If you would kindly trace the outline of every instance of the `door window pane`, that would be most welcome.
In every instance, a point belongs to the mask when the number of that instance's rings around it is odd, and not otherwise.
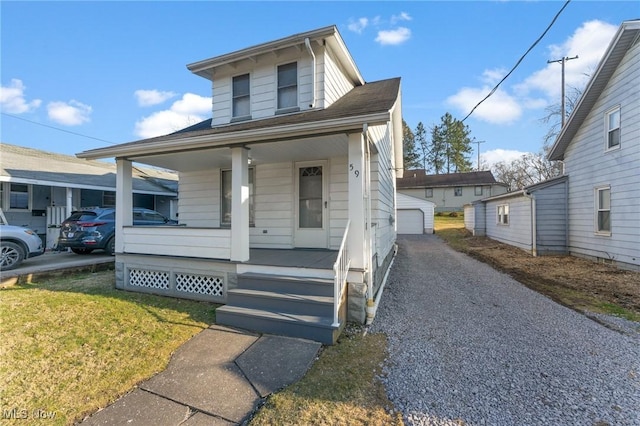
[[[307,167],[299,169],[299,228],[323,228],[323,191],[322,168],[320,165],[315,167]]]

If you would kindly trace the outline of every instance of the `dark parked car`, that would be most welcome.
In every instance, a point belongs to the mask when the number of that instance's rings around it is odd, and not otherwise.
[[[96,249],[105,250],[108,254],[113,255],[115,251],[115,208],[89,208],[74,212],[62,223],[58,243],[58,248],[70,248],[75,254],[87,254]],[[133,226],[148,225],[177,225],[176,221],[167,218],[155,211],[142,208],[133,208]]]

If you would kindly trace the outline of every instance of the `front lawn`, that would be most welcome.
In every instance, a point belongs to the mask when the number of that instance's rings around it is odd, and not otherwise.
[[[33,284],[16,285],[0,289],[0,331],[3,340],[0,358],[0,405],[4,419],[12,415],[26,418],[20,424],[43,424],[37,416],[48,416],[47,424],[63,425],[72,423],[116,400],[135,385],[165,368],[173,351],[190,338],[214,322],[216,305],[115,290],[113,270],[99,273],[44,280]]]

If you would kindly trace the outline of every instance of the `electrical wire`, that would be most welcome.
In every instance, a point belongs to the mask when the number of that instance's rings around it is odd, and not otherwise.
[[[113,145],[116,143],[102,139],[71,131],[63,129],[28,119],[11,114],[3,112],[0,114],[10,117],[28,122],[34,124],[67,133],[77,136],[83,137],[96,140],[102,142]]]
[[[520,64],[530,51],[539,43],[554,24],[562,12],[567,7],[571,0],[567,0],[560,10],[556,14],[551,22],[545,30],[539,37],[520,58],[510,71],[504,76],[490,92],[490,93],[477,103],[464,119],[460,120],[463,122],[486,100],[495,93],[498,88],[515,70]]]

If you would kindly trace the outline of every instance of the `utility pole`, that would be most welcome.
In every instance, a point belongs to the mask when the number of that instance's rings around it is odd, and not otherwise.
[[[569,60],[578,59],[578,55],[572,57],[563,57],[562,59],[554,60],[548,60],[547,63],[561,63],[562,66],[561,71],[561,128],[565,127],[564,126],[565,120],[565,62]]]
[[[485,143],[486,141],[483,140],[481,141],[474,140],[471,142],[477,144],[477,159],[478,157],[477,164],[477,171],[480,171],[480,145],[481,143]]]

